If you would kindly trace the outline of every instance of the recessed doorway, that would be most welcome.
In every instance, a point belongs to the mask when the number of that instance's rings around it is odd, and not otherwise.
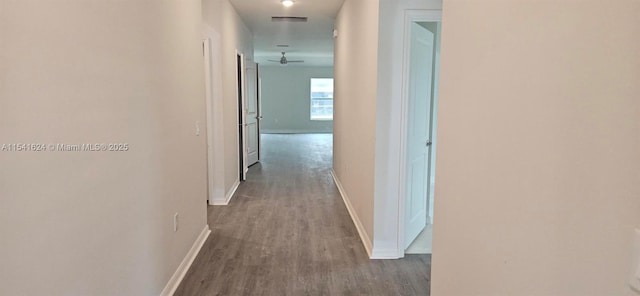
[[[441,24],[439,15],[408,15],[406,24],[405,57],[404,106],[405,119],[403,132],[404,136],[402,152],[404,156],[402,175],[401,213],[400,218],[401,232],[399,236],[399,244],[404,250],[404,254],[432,254],[433,209],[435,181],[435,162],[437,131],[436,127],[437,123],[438,88]]]

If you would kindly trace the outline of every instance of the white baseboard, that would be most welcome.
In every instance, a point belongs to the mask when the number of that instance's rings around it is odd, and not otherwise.
[[[183,260],[160,294],[162,296],[169,296],[174,294],[176,290],[179,286],[183,279],[211,232],[208,225],[206,225]]]
[[[330,130],[323,131],[319,130],[305,130],[285,129],[281,129],[267,130],[263,129],[262,131],[261,129],[261,133],[266,134],[304,134],[325,133],[331,133],[334,131]]]
[[[398,250],[394,249],[376,249],[374,248],[370,257],[370,259],[397,259],[401,258],[398,255]]]
[[[337,177],[334,171],[332,169],[331,174],[338,189],[348,211],[354,223],[368,255],[372,259],[372,242],[367,233],[363,225],[351,203],[345,191]]]
[[[404,253],[407,254],[418,254],[422,255],[427,254],[432,254],[432,249],[430,248],[416,248],[409,250]]]
[[[215,199],[212,201],[212,205],[228,205],[230,201],[234,195],[238,188],[240,184],[239,180],[236,180],[230,191],[228,192],[224,198],[225,199]]]

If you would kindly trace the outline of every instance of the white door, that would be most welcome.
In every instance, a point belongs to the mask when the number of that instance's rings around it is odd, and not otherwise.
[[[246,101],[245,109],[246,139],[246,150],[247,160],[246,167],[253,165],[259,161],[259,139],[260,135],[259,130],[259,115],[258,92],[258,72],[257,64],[253,62],[247,61],[245,65],[245,95]]]
[[[426,226],[428,211],[427,207],[429,179],[429,162],[431,139],[431,121],[433,61],[434,34],[416,23],[412,23],[411,33],[409,82],[407,130],[407,150],[405,216],[405,249],[409,246]]]

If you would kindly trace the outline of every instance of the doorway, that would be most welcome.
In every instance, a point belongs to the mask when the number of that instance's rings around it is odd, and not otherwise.
[[[237,83],[238,105],[238,115],[239,181],[245,181],[249,167],[260,161],[260,128],[261,130],[260,122],[262,117],[260,113],[259,70],[258,64],[252,61],[246,59],[245,55],[241,53],[237,53]]]
[[[245,150],[245,125],[244,102],[244,86],[245,82],[244,75],[244,55],[240,53],[237,53],[236,61],[237,63],[237,89],[238,111],[238,130],[239,166],[239,181],[243,182],[246,178],[246,172],[245,161],[246,157]]]
[[[258,82],[259,73],[258,64],[250,61],[245,61],[245,76],[246,80],[245,87],[245,99],[246,104],[245,108],[246,132],[246,150],[247,160],[246,166],[249,167],[259,162],[260,158],[260,130],[259,97]]]
[[[405,254],[432,254],[433,209],[435,180],[435,160],[437,132],[436,128],[437,122],[438,89],[441,23],[438,19],[423,17],[415,17],[407,19],[406,28],[408,37],[405,41],[405,101],[404,156],[403,181],[404,197],[402,221],[401,244]]]

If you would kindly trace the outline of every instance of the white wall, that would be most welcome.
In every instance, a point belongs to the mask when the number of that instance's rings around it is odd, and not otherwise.
[[[352,211],[363,234],[365,246],[371,249],[373,233],[373,214],[374,154],[377,92],[374,86],[377,80],[377,70],[376,66],[378,37],[378,9],[377,0],[346,0],[337,17],[336,26],[339,35],[335,40],[334,70],[335,74],[334,83],[334,173],[343,187],[346,198],[352,207]]]
[[[260,65],[261,81],[261,100],[263,120],[261,122],[262,133],[332,133],[333,121],[329,120],[310,120],[310,78],[333,78],[333,67],[300,67],[266,66]]]
[[[206,224],[206,138],[194,136],[195,121],[204,122],[204,92],[200,37],[201,15],[200,1],[0,1],[0,143],[128,143],[130,148],[125,152],[0,152],[0,240],[0,295],[158,295],[175,271]],[[180,230],[173,233],[173,215],[180,212]]]
[[[510,1],[496,0],[479,2],[452,0],[445,2],[442,37],[442,58],[439,124],[439,138],[432,274],[432,296],[478,295],[635,295],[626,285],[631,268],[632,231],[640,225],[640,25],[640,1]]]
[[[398,245],[398,212],[399,186],[405,186],[399,184],[400,162],[400,155],[402,107],[401,103],[403,68],[405,10],[414,9],[421,9],[440,10],[442,6],[442,0],[380,0],[380,12],[378,49],[377,96],[377,108],[375,142],[375,212],[374,258],[396,258],[404,253],[404,246]]]
[[[222,87],[223,128],[224,158],[224,183],[225,191],[228,195],[239,178],[238,117],[237,81],[236,60],[236,51],[243,52],[248,60],[253,60],[253,35],[244,23],[228,0],[202,0],[204,24],[220,34],[222,42],[221,55],[222,79],[221,83]]]

